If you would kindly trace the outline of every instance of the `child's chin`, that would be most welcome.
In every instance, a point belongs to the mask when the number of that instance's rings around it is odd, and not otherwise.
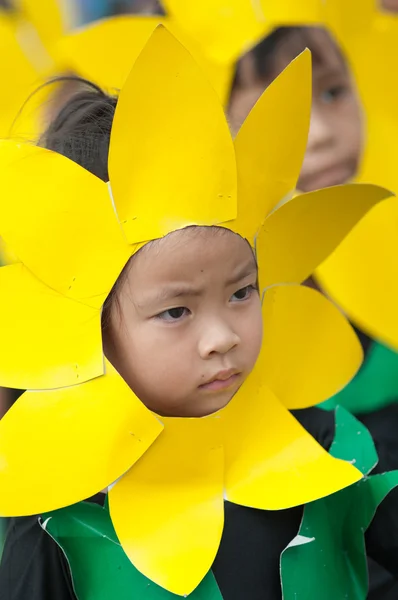
[[[161,418],[200,418],[209,416],[221,410],[227,406],[235,395],[237,390],[229,390],[222,393],[212,394],[205,394],[191,402],[184,405],[170,407],[159,410],[153,410],[153,412]]]
[[[207,401],[202,401],[197,408],[197,414],[191,416],[198,417],[204,417],[209,416],[225,408],[230,402],[235,394],[229,393],[230,394],[220,395],[220,397],[216,397],[207,399]]]

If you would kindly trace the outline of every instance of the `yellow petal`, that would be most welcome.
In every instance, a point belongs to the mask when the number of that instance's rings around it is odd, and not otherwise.
[[[303,504],[331,494],[358,481],[363,475],[350,464],[331,457],[308,433],[264,385],[260,387],[258,378],[254,372],[253,377],[245,383],[245,410],[240,406],[238,394],[226,408],[225,419],[226,487],[226,498],[235,503],[255,508],[269,510],[279,510]]]
[[[216,224],[236,218],[236,169],[233,145],[220,101],[187,51],[167,30],[160,26],[156,30],[136,62],[120,96],[113,125],[109,161],[110,179],[115,203],[121,223],[130,243],[141,242],[160,237],[176,229],[192,224],[205,225]]]
[[[209,48],[199,40],[192,38],[192,33],[186,23],[171,16],[164,21],[167,28],[189,51],[196,62],[205,75],[208,80],[212,85],[223,105],[228,106],[232,83],[236,68],[236,64],[234,60],[220,61],[216,59],[209,52]],[[197,8],[195,4],[194,10]]]
[[[224,105],[228,100],[234,68],[233,63],[223,64],[215,61],[204,55],[199,45],[176,22],[166,18],[154,17],[118,16],[100,20],[80,28],[61,38],[57,44],[54,52],[60,68],[77,73],[113,93],[122,88],[129,74],[134,63],[155,29],[159,24],[164,23],[183,45],[187,47],[217,92]]]
[[[17,26],[13,20],[0,13],[0,55],[8,58],[0,61],[0,79],[2,83],[2,95],[0,117],[0,137],[9,137],[15,130],[14,123],[19,111],[29,94],[37,86],[38,72],[34,63],[24,51],[17,37]],[[25,133],[36,133],[37,115],[35,119],[27,118],[25,110],[17,122],[18,128]]]
[[[395,73],[398,33],[398,20],[395,15],[382,10],[381,0],[354,0],[348,3],[344,0],[328,2],[306,0],[298,3],[293,0],[262,0],[264,10],[274,25],[301,25],[313,22],[316,15],[316,2],[322,9],[315,20],[331,32],[339,44],[352,70],[362,104],[366,132],[364,145],[356,181],[378,183],[398,193],[398,171],[396,167],[396,142],[398,135],[398,124],[397,113],[398,91],[397,78],[390,73]],[[321,284],[344,309],[355,323],[370,335],[393,347],[398,349],[397,284],[397,269],[395,257],[398,250],[397,237],[397,212],[392,202],[388,202],[390,208],[377,207],[350,235],[320,271]],[[374,218],[373,226],[369,225]]]
[[[398,246],[397,242],[398,204],[396,199],[391,199],[377,207],[360,223],[339,247],[317,271],[317,278],[321,286],[342,308],[359,327],[373,337],[380,340],[398,350],[398,313],[397,309],[398,293],[398,263],[397,258]]]
[[[50,48],[55,41],[65,32],[66,28],[70,25],[74,15],[72,7],[73,2],[66,2],[63,0],[41,0],[38,2],[35,0],[20,0],[19,4],[22,10],[23,15],[36,30],[42,41]]]
[[[57,153],[28,145],[17,145],[11,142],[0,142],[0,165],[7,164],[2,173],[2,200],[0,204],[0,234],[10,248],[18,257],[39,279],[61,294],[95,307],[101,306],[130,255],[130,250],[123,236],[121,228],[115,214],[106,184],[83,168]]]
[[[361,346],[351,326],[339,310],[319,292],[303,286],[290,285],[270,288],[265,293],[263,303],[263,342],[261,354],[259,358],[267,384],[279,399],[290,409],[309,407],[325,400],[340,391],[355,375],[361,364],[363,355]]]
[[[287,24],[294,25],[298,24],[303,25],[316,25],[321,22],[324,15],[325,8],[325,4],[324,0],[301,0],[298,2],[295,0],[259,0],[268,21],[277,26],[285,25]]]
[[[214,560],[220,543],[223,526],[223,480],[224,456],[220,441],[220,419],[215,416],[202,419],[166,419],[164,432],[157,442],[109,492],[110,510],[113,523],[124,550],[136,568],[151,580],[173,593],[187,596],[194,590],[209,570]]]
[[[1,333],[0,356],[0,386],[24,389],[49,389],[78,384],[103,374],[103,362],[101,332],[100,311],[64,297],[44,285],[31,274],[21,263],[0,268],[0,329]]]
[[[56,47],[56,54],[58,61],[66,70],[75,72],[106,89],[120,90],[123,86],[135,61],[144,47],[156,27],[162,20],[157,17],[136,17],[120,16],[99,21],[78,29],[60,39]]]
[[[162,430],[161,424],[134,395],[114,369],[107,362],[105,375],[82,385],[55,391],[27,392],[23,394],[0,422],[0,516],[14,516],[36,514],[60,508],[87,498],[109,485],[129,469],[155,440]]]
[[[237,157],[239,206],[238,220],[233,229],[251,241],[268,213],[294,189],[299,175],[306,148],[311,108],[311,56],[309,51],[305,51],[289,65],[265,91],[244,122],[235,140],[235,148]]]
[[[257,237],[256,250],[261,279],[260,284],[262,288],[278,283],[292,282],[299,283],[311,275],[319,264],[324,261],[365,214],[379,202],[391,196],[391,192],[377,186],[362,184],[352,184],[328,188],[295,197],[275,211],[267,218]]]
[[[202,0],[198,2],[187,2],[183,0],[162,0],[167,12],[193,39],[199,43],[204,53],[217,62],[226,63],[231,63],[237,59],[242,52],[246,51],[262,37],[267,28],[267,23],[259,2],[253,2],[245,0]]]

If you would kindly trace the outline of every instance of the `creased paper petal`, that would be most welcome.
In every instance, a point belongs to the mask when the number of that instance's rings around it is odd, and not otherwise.
[[[265,91],[245,120],[235,140],[238,171],[239,210],[237,223],[233,225],[234,230],[251,241],[270,211],[290,193],[294,190],[301,168],[306,148],[311,108],[311,54],[306,50],[288,66],[272,83]]]
[[[276,286],[267,290],[263,300],[263,343],[259,362],[262,366],[263,376],[269,386],[283,404],[292,409],[303,408],[312,406],[332,396],[345,386],[354,376],[362,363],[363,353],[362,348],[351,326],[337,307],[316,290],[301,286],[289,285],[287,286]]]
[[[297,196],[273,212],[266,220],[257,237],[256,248],[257,259],[261,276],[260,284],[263,288],[276,283],[300,283],[312,274],[315,270],[333,251],[364,215],[378,203],[393,195],[387,190],[376,186],[363,184],[348,185],[332,187]]]
[[[354,323],[373,337],[382,341],[393,348],[398,349],[398,312],[397,308],[398,290],[398,262],[397,258],[398,246],[398,201],[394,197],[378,206],[366,216],[336,250],[320,267],[317,272],[317,278],[321,286],[343,309]]]
[[[164,24],[191,53],[217,92],[224,105],[228,100],[235,65],[230,62],[226,64],[217,62],[205,55],[200,45],[173,19],[147,16],[142,17],[124,15],[100,20],[78,29],[60,39],[56,46],[55,53],[58,62],[67,71],[75,72],[106,89],[114,93],[122,88],[131,70],[134,63],[155,29],[160,24]]]
[[[362,477],[361,473],[349,463],[332,458],[296,420],[269,390],[264,385],[260,385],[258,370],[245,382],[247,397],[250,401],[250,405],[244,413],[239,407],[238,394],[227,407],[225,413],[226,477],[226,498],[235,503],[260,509],[271,510],[283,509],[303,504],[328,495],[357,481]]]
[[[322,595],[322,600],[334,600],[338,598],[362,599],[367,596],[368,586],[368,574],[364,534],[382,501],[398,484],[398,470],[377,475],[365,477],[355,485],[305,506],[303,519],[298,535],[281,555],[281,575],[284,598],[288,600],[319,600],[319,589],[326,590]],[[354,418],[339,408],[336,412],[336,437],[330,452],[339,457],[349,458],[363,469],[364,474],[377,462],[377,455],[371,435],[360,422],[355,425]]]
[[[272,27],[317,24],[325,27],[338,43],[352,71],[361,101],[366,133],[356,180],[376,183],[398,192],[398,173],[395,156],[398,131],[397,107],[398,97],[397,79],[390,74],[395,72],[395,62],[398,34],[398,20],[396,16],[383,9],[381,0],[354,0],[348,4],[345,0],[326,2],[319,0],[308,0],[299,3],[294,0],[261,0]],[[396,259],[398,248],[398,210],[396,201],[387,201],[384,206],[376,207],[355,229],[320,270],[320,281],[325,290],[343,309],[354,323],[370,336],[398,350],[398,315],[396,309],[398,293],[398,265]]]
[[[101,334],[101,318],[100,311],[64,297],[44,285],[31,274],[21,263],[0,268],[0,329],[1,333],[0,354],[0,386],[24,389],[50,389],[75,385],[101,375],[104,370]]]
[[[135,598],[142,600],[177,600],[181,598],[164,590],[143,576],[132,564],[124,552],[116,536],[107,510],[93,503],[82,502],[70,507],[44,515],[41,524],[43,528],[55,540],[67,557],[70,568],[76,595],[79,600],[131,600]],[[189,596],[190,600],[223,600],[213,574],[209,572],[197,589]]]
[[[118,537],[126,553],[136,568],[155,583],[176,594],[187,595],[195,589],[211,567],[219,547],[223,526],[223,480],[224,456],[220,441],[220,420],[216,416],[202,419],[179,419],[165,420],[165,429],[160,439],[109,492],[111,517]]]
[[[236,169],[233,145],[220,101],[186,49],[163,27],[159,26],[137,60],[120,96],[113,124],[109,160],[110,179],[116,208],[129,243],[140,242],[158,238],[176,229],[192,224],[216,224],[236,218]]]
[[[342,459],[352,463],[364,476],[369,475],[376,466],[378,462],[378,456],[374,441],[368,429],[355,417],[342,407],[338,406],[335,411],[335,431],[333,441],[329,449],[329,453],[336,458]]]
[[[75,72],[106,89],[116,92],[122,88],[129,74],[134,63],[155,29],[162,20],[158,17],[139,17],[119,16],[113,18],[105,19],[80,28],[60,39],[55,50],[58,61],[69,71]]]
[[[336,600],[336,598],[349,598],[353,600],[362,600],[368,596],[368,571],[364,538],[364,532],[370,524],[380,504],[392,490],[398,486],[398,471],[393,471],[364,479],[339,493],[310,504],[305,507],[305,516],[300,528],[300,534],[295,538],[296,544],[287,547],[283,553],[281,561],[282,573],[283,598],[287,600],[319,600],[319,589],[325,590],[322,594],[322,600]],[[301,538],[309,540],[307,545],[300,545]]]
[[[162,425],[135,396],[114,369],[107,362],[105,375],[81,385],[54,391],[27,392],[21,396],[0,422],[0,516],[14,516],[39,514],[66,506],[90,497],[112,483],[130,468],[144,453],[162,431]]]
[[[29,145],[16,145],[11,142],[0,142],[0,166],[5,165],[2,174],[2,196],[8,200],[0,203],[0,234],[22,262],[42,281],[63,295],[95,307],[101,306],[131,254],[114,211],[106,184],[83,168],[57,153]]]

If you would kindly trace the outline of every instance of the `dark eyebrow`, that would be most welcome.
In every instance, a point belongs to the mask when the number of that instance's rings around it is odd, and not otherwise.
[[[343,63],[340,68],[333,66],[324,65],[320,67],[314,67],[314,74],[318,80],[324,80],[332,78],[342,77],[342,76],[350,78],[350,73],[347,67]]]
[[[155,294],[148,297],[139,302],[139,307],[144,307],[148,305],[156,305],[167,302],[171,302],[179,298],[192,297],[199,297],[203,294],[202,290],[194,288],[192,286],[181,284],[176,283],[175,285],[170,285],[160,290]]]
[[[253,257],[249,262],[241,266],[236,270],[235,274],[226,280],[226,286],[230,286],[239,282],[249,276],[255,273],[257,276],[257,265]]]
[[[194,288],[190,286],[176,285],[175,287],[171,286],[162,290],[157,294],[156,299],[158,301],[162,301],[182,297],[200,297],[202,294],[202,290]]]
[[[149,298],[143,302],[139,302],[142,307],[148,304],[154,304],[171,301],[183,297],[199,297],[203,295],[203,290],[187,285],[177,283],[168,286],[159,291],[156,295]],[[236,284],[245,278],[255,273],[257,276],[257,267],[254,257],[248,262],[239,267],[234,274],[224,282],[226,287]]]

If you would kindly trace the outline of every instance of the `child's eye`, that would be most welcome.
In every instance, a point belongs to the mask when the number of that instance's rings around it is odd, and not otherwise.
[[[253,285],[249,285],[240,289],[232,295],[231,300],[237,302],[245,300],[251,296],[254,291],[256,291],[256,287]]]
[[[321,97],[325,103],[330,104],[345,94],[348,90],[348,86],[344,85],[336,85],[330,87],[322,92]]]
[[[170,309],[156,315],[156,318],[166,321],[171,322],[180,320],[184,317],[190,314],[189,308],[183,307],[175,307],[177,308]]]

